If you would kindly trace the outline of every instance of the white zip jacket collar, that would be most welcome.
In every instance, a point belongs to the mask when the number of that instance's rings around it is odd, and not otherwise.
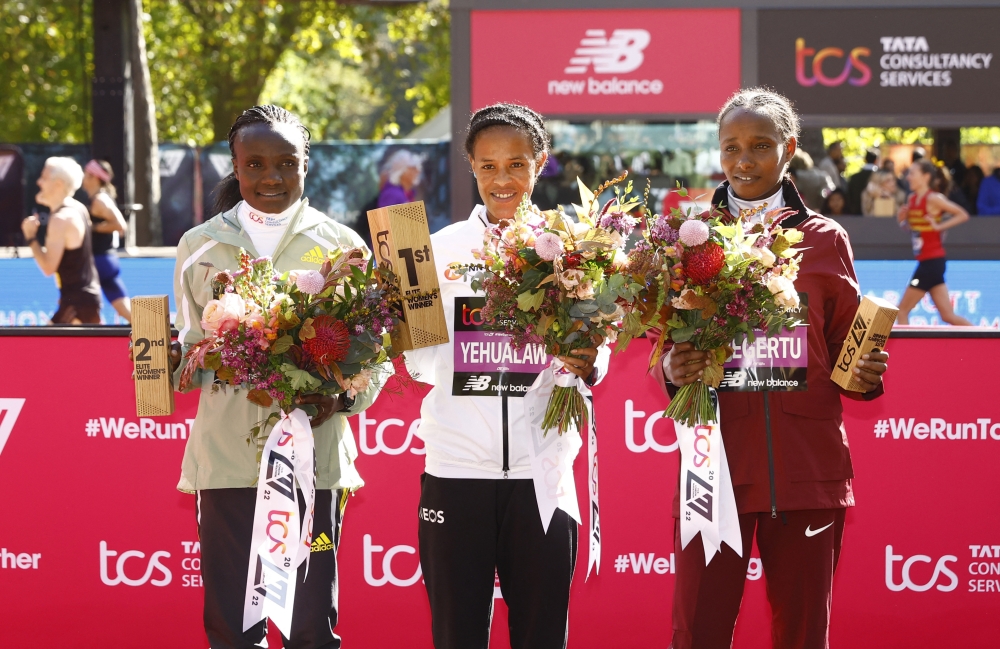
[[[426,473],[442,478],[504,479],[504,427],[507,431],[507,478],[531,478],[531,468],[528,447],[530,439],[523,412],[523,386],[515,386],[503,396],[475,396],[478,377],[460,371],[456,382],[456,346],[459,360],[463,359],[461,345],[455,346],[456,299],[484,295],[473,292],[468,281],[447,271],[450,263],[476,263],[471,250],[481,248],[488,220],[485,208],[478,204],[466,221],[453,224],[432,235],[431,239],[450,343],[407,352],[403,355],[411,377],[432,386],[421,405],[421,422],[416,433],[424,442],[426,449]],[[544,355],[540,350],[515,352],[504,352],[502,364],[509,364],[509,359],[542,362]],[[610,351],[603,346],[596,362],[598,380],[606,374]],[[489,394],[490,381],[479,383],[483,395]],[[452,394],[457,389],[468,388],[469,396]],[[506,425],[503,409],[506,400]]]

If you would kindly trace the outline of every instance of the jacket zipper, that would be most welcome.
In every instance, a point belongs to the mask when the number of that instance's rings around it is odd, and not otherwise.
[[[772,520],[777,518],[775,475],[771,423],[769,405],[769,396],[767,391],[763,391],[766,436],[768,457],[768,463],[770,487],[771,511]]]
[[[502,418],[502,434],[503,456],[503,478],[507,480],[509,472],[509,448],[508,425],[508,398],[505,392],[501,392]],[[501,382],[501,388],[503,387]]]

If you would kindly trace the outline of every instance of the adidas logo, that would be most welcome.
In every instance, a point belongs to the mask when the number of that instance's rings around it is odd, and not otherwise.
[[[333,544],[329,537],[323,531],[319,536],[314,539],[311,545],[310,552],[318,552],[330,550],[334,548]]]
[[[303,255],[300,259],[301,261],[321,265],[326,261],[326,257],[321,248],[317,245]]]

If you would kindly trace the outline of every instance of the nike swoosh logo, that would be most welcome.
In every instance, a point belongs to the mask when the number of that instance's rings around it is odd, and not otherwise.
[[[816,530],[811,530],[811,525],[806,527],[808,528],[805,531],[805,537],[812,537],[822,532],[833,525],[833,521],[827,525],[823,527]]]

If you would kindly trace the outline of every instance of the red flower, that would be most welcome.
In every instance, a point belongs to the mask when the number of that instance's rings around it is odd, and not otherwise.
[[[314,319],[312,326],[315,331],[315,336],[302,342],[303,349],[318,365],[328,365],[333,362],[339,362],[345,359],[350,347],[349,333],[346,324],[327,315],[321,315]]]
[[[689,248],[684,252],[683,259],[684,269],[687,275],[696,284],[702,285],[708,283],[716,277],[726,263],[723,248],[716,243],[710,241],[703,244]]]

